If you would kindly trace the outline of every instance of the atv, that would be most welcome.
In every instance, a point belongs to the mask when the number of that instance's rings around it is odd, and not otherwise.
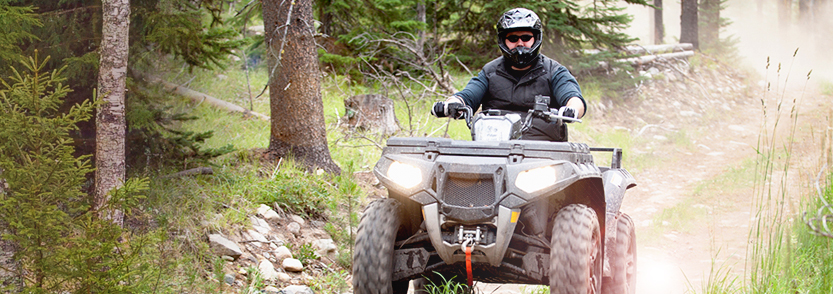
[[[628,215],[619,211],[626,190],[635,186],[635,180],[621,165],[621,148],[593,148],[581,143],[522,140],[534,117],[562,126],[572,118],[558,116],[556,110],[548,108],[550,97],[538,96],[534,108],[525,114],[484,111],[473,117],[470,107],[463,116],[471,130],[473,141],[454,140],[445,138],[390,138],[373,171],[389,195],[370,204],[362,215],[354,247],[353,266],[354,294],[407,293],[410,281],[414,280],[416,286],[451,279],[472,285],[473,281],[549,285],[551,293],[635,293],[636,253],[634,224]],[[611,153],[611,166],[596,166],[592,152]]]

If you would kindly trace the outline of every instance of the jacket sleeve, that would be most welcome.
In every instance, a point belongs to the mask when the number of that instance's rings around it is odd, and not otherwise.
[[[489,87],[489,82],[485,72],[482,69],[477,76],[472,78],[465,87],[464,89],[454,94],[454,95],[462,98],[468,106],[469,106],[475,111],[477,111],[481,105],[482,99]]]
[[[558,66],[551,80],[550,85],[552,92],[557,103],[561,106],[565,105],[570,98],[575,97],[580,98],[584,105],[586,112],[587,107],[586,102],[582,95],[580,87],[577,81],[565,66]]]

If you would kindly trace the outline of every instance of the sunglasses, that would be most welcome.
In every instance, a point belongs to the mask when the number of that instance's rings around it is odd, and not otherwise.
[[[512,43],[514,43],[518,41],[519,39],[523,41],[523,42],[527,42],[533,39],[533,35],[509,35],[511,36],[507,36],[506,39],[507,40]]]

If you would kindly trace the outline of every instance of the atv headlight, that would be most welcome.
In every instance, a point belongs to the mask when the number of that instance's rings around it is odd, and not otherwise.
[[[390,166],[387,172],[387,176],[395,183],[407,189],[414,187],[422,182],[422,171],[418,168],[411,165],[393,161]]]
[[[556,169],[552,166],[546,166],[544,167],[536,168],[525,171],[519,173],[515,181],[515,185],[520,189],[528,193],[532,193],[553,185],[556,181]]]

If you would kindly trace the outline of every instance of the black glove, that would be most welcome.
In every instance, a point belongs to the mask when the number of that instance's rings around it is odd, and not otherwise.
[[[455,102],[447,103],[441,101],[434,104],[431,110],[431,114],[439,118],[446,117],[452,117],[456,119],[460,119],[463,118],[466,112],[466,108],[464,104]]]
[[[578,113],[576,109],[572,107],[566,106],[562,106],[564,107],[559,108],[558,113],[559,116],[569,117],[571,118],[578,119]],[[574,122],[573,121],[565,120],[565,122],[570,123]]]

